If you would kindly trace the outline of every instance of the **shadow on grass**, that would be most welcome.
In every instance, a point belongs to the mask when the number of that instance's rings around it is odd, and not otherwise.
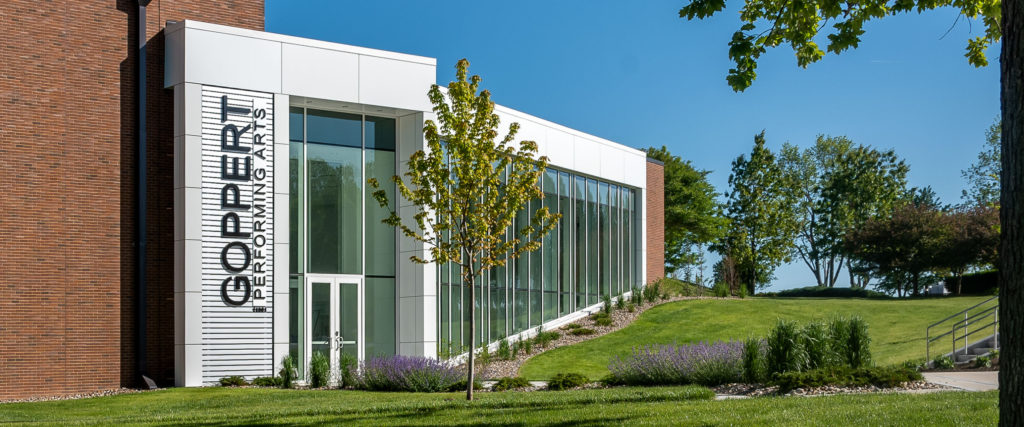
[[[581,411],[594,404],[607,405],[702,400],[710,400],[710,394],[697,392],[659,392],[655,390],[641,390],[627,395],[608,397],[600,395],[588,396],[566,396],[556,392],[530,392],[529,397],[521,393],[511,393],[496,399],[488,398],[471,402],[455,399],[441,399],[403,404],[383,404],[352,408],[324,408],[290,410],[286,408],[272,413],[246,413],[242,410],[237,417],[227,418],[220,414],[212,416],[207,420],[172,420],[161,417],[152,421],[160,425],[175,425],[186,424],[216,426],[237,425],[287,425],[339,424],[345,422],[380,425],[433,424],[430,420],[442,419],[444,424],[466,426],[503,425],[601,425],[625,423],[629,416],[601,417],[588,417],[585,412],[569,421],[557,421],[557,415],[573,411]],[[550,412],[550,416],[545,420],[538,421],[538,412]]]

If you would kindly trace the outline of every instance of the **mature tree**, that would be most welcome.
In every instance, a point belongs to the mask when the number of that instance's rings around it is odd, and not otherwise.
[[[962,197],[967,203],[979,206],[997,206],[999,201],[1001,164],[1000,138],[1001,134],[1001,124],[998,120],[986,130],[984,147],[978,155],[977,162],[972,164],[967,170],[961,171],[962,176],[968,183],[968,189],[963,190]]]
[[[888,217],[879,217],[869,220],[859,228],[851,230],[844,239],[844,244],[849,255],[858,260],[872,272],[875,276],[898,280],[905,278],[909,283],[913,295],[920,295],[922,275],[934,269],[938,264],[938,255],[946,242],[946,226],[941,212],[930,205],[907,203],[897,209]],[[903,296],[902,283],[897,283],[897,295]]]
[[[409,258],[416,263],[452,263],[461,266],[463,282],[469,290],[469,300],[474,301],[481,273],[540,247],[540,239],[554,227],[559,216],[542,207],[533,214],[531,222],[505,238],[517,214],[530,199],[541,199],[542,193],[536,184],[547,165],[547,157],[534,158],[538,147],[532,140],[514,144],[519,125],[512,122],[505,137],[498,140],[499,117],[495,114],[489,91],[479,91],[480,76],[475,75],[467,79],[468,61],[462,58],[457,65],[457,80],[448,84],[446,93],[436,84],[429,89],[429,97],[438,121],[427,120],[423,127],[428,150],[414,152],[408,160],[407,183],[397,175],[393,179],[400,195],[416,208],[415,215],[404,218],[392,210],[385,223],[399,228],[405,236],[426,245],[429,250],[423,256],[415,255]],[[468,354],[467,400],[473,400],[474,350]],[[391,209],[386,192],[378,189],[373,194],[382,208]],[[475,322],[469,322],[469,337],[476,337]],[[476,319],[474,304],[468,304],[469,318]],[[377,181],[371,178],[370,185],[379,188]]]
[[[742,155],[732,162],[732,172],[729,178],[730,190],[727,203],[727,215],[730,221],[728,235],[716,248],[724,256],[736,257],[738,274],[752,296],[758,286],[766,286],[772,278],[775,268],[791,259],[792,245],[797,229],[797,225],[794,211],[795,199],[792,188],[774,155],[765,145],[764,131],[755,136],[755,143],[749,159]]]
[[[736,62],[736,68],[730,70],[727,81],[737,92],[748,88],[756,76],[757,59],[768,49],[787,42],[795,51],[798,65],[803,67],[822,58],[824,54],[814,41],[819,32],[831,21],[833,30],[828,36],[827,50],[836,54],[858,45],[867,20],[914,11],[920,12],[941,7],[955,7],[968,19],[981,18],[985,33],[969,41],[965,56],[972,65],[981,66],[988,64],[984,48],[1001,39],[1001,109],[1002,113],[1000,217],[1001,230],[1000,251],[1000,318],[1004,333],[1000,334],[1002,357],[1000,376],[1000,424],[1008,426],[1024,425],[1024,371],[1024,300],[1024,195],[1020,190],[1024,185],[1024,34],[1024,0],[915,1],[911,0],[849,0],[839,1],[813,0],[805,2],[745,0],[739,17],[745,22],[729,43],[729,57]],[[679,13],[680,17],[704,19],[725,8],[725,0],[691,0]]]
[[[671,154],[666,147],[657,148],[651,147],[647,150],[648,156],[664,163],[665,192],[665,252],[666,272],[670,274],[697,264],[703,259],[703,246],[720,238],[724,233],[727,220],[721,215],[720,208],[716,199],[717,194],[714,187],[707,179],[708,171],[694,168],[691,163]]]
[[[996,261],[999,238],[999,225],[998,209],[992,206],[983,206],[960,207],[945,213],[944,218],[946,235],[938,254],[938,265],[949,272],[954,280],[953,287],[954,291],[958,296],[961,292],[962,276],[969,268],[977,266],[990,265]]]
[[[796,218],[798,226],[797,238],[794,245],[796,253],[813,274],[818,286],[833,287],[838,279],[845,258],[839,247],[844,231],[843,227],[844,223],[839,216],[843,211],[835,208],[836,204],[824,199],[824,189],[829,186],[826,180],[835,177],[832,173],[852,147],[852,141],[844,137],[827,137],[819,135],[814,146],[802,151],[797,147],[788,143],[784,145],[779,155],[780,161],[796,198]]]
[[[865,146],[858,146],[845,153],[823,180],[822,199],[827,206],[825,209],[833,212],[841,230],[845,233],[859,228],[866,222],[872,218],[888,216],[892,211],[897,201],[906,191],[906,174],[910,168],[891,150],[881,151]],[[866,270],[861,266],[856,265],[856,258],[844,252],[851,287],[866,287],[870,275],[862,273]]]

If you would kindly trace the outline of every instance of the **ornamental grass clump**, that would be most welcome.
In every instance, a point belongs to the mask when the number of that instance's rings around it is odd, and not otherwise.
[[[801,330],[797,323],[780,319],[770,332],[767,338],[767,351],[766,364],[769,375],[787,372],[801,372],[806,365],[806,355],[801,336]]]
[[[466,374],[463,370],[439,360],[417,357],[396,355],[371,358],[363,362],[356,380],[358,388],[374,391],[436,392],[449,390],[453,384],[465,379]]]
[[[743,353],[743,380],[748,383],[762,383],[765,379],[765,355],[767,346],[764,339],[750,337],[744,342]]]
[[[743,374],[743,357],[744,343],[740,341],[719,341],[712,343],[703,342],[687,345],[651,345],[634,348],[632,355],[626,358],[617,357],[610,362],[609,369],[612,373],[603,381],[612,385],[680,385],[693,384],[712,386],[741,381]]]

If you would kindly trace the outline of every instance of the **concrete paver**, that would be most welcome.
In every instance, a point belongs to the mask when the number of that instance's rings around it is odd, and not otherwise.
[[[943,385],[969,391],[981,391],[998,390],[998,371],[975,371],[971,372],[963,371],[958,372],[927,372],[923,373],[924,379],[929,382]]]

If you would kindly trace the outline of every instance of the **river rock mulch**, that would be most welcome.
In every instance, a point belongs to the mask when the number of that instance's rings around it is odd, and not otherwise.
[[[590,335],[572,335],[566,327],[558,328],[560,338],[550,343],[544,348],[539,349],[535,346],[531,354],[519,353],[513,360],[500,360],[492,353],[490,362],[485,366],[477,366],[477,375],[481,378],[496,379],[496,378],[517,376],[520,368],[527,360],[546,351],[561,347],[575,344],[597,338],[628,326],[641,314],[648,309],[665,303],[683,300],[708,299],[715,297],[694,297],[674,296],[667,299],[660,299],[652,303],[645,302],[632,312],[625,309],[616,309],[611,313],[612,324],[608,326],[601,326],[595,325],[593,320],[589,316],[579,319],[574,322],[584,328],[594,329],[595,333]]]
[[[872,385],[864,386],[840,386],[830,385],[812,388],[798,388],[785,393],[779,393],[778,386],[772,386],[757,384],[750,384],[736,383],[713,387],[712,390],[719,395],[754,397],[761,396],[819,396],[843,394],[853,394],[887,392],[914,392],[940,390],[955,390],[946,386],[925,381],[913,381],[904,383],[897,387],[885,388]]]
[[[0,399],[0,403],[12,403],[35,402],[81,399],[88,398],[139,393],[152,391],[147,389],[119,388],[86,393],[72,394],[38,397],[22,399],[10,399],[6,400]]]

